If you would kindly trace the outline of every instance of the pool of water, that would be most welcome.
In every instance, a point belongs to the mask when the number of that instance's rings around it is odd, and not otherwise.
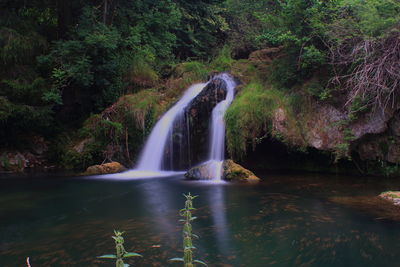
[[[199,196],[194,202],[198,219],[193,223],[193,232],[200,237],[195,243],[196,248],[194,256],[212,266],[240,266],[253,267],[278,266],[395,266],[400,256],[400,223],[395,219],[380,215],[380,211],[368,201],[381,192],[400,188],[400,182],[396,180],[320,175],[270,175],[262,175],[264,182],[253,185],[184,181],[182,176],[125,180],[114,180],[87,178],[63,178],[49,177],[19,178],[1,177],[0,182],[0,266],[24,266],[25,260],[29,255],[32,267],[43,266],[115,266],[112,260],[99,260],[96,256],[114,253],[114,243],[111,237],[114,229],[125,231],[125,250],[141,253],[143,257],[125,261],[135,266],[182,266],[178,263],[169,263],[168,259],[182,255],[181,231],[178,210],[184,206],[183,193],[189,192]]]

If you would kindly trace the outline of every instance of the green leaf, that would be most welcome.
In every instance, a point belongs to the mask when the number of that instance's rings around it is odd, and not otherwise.
[[[111,254],[108,254],[100,256],[96,257],[98,258],[104,258],[113,259],[117,258],[116,255]]]
[[[143,256],[137,253],[132,252],[128,252],[123,255],[124,258],[129,257],[141,257]]]
[[[208,265],[204,262],[199,260],[194,260],[194,263],[198,263],[203,265],[206,266]]]
[[[199,239],[199,236],[195,234],[192,234],[192,238],[193,237],[197,239]]]
[[[169,261],[182,262],[184,262],[183,258],[171,258],[173,259],[169,259]]]

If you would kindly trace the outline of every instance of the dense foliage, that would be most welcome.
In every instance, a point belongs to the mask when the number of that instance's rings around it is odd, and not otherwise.
[[[265,122],[270,115],[270,109],[266,108],[267,102],[273,101],[273,94],[307,95],[319,101],[332,101],[332,97],[339,93],[345,95],[348,109],[364,110],[368,108],[383,109],[396,103],[399,93],[400,30],[400,2],[396,0],[306,0],[201,0],[197,1],[181,0],[131,0],[55,1],[43,0],[25,1],[19,0],[13,1],[5,0],[0,3],[2,13],[0,20],[0,139],[4,146],[16,147],[33,135],[42,135],[59,143],[61,134],[82,126],[83,121],[93,114],[98,114],[126,93],[136,93],[143,90],[162,90],[166,80],[176,70],[179,63],[186,62],[181,69],[205,78],[208,70],[222,71],[232,68],[234,60],[246,58],[255,50],[276,47],[281,51],[269,66],[268,72],[248,75],[250,84],[237,99],[228,115],[228,124],[238,126],[227,130],[229,135],[234,135],[231,140],[240,139],[240,144],[231,144],[230,149],[234,154],[246,149],[246,141],[267,127]],[[235,111],[248,102],[257,103],[247,110],[246,116],[235,117]],[[130,127],[117,125],[121,133]],[[259,72],[256,67],[249,72]],[[276,91],[265,92],[268,88]]]
[[[210,56],[209,47],[217,47],[223,43],[225,30],[227,26],[218,6],[221,1],[176,1],[166,0],[154,1],[146,0],[138,1],[106,0],[83,3],[79,1],[51,1],[40,0],[27,3],[23,1],[2,1],[0,6],[5,15],[0,18],[0,56],[1,60],[0,85],[0,120],[3,125],[0,138],[13,145],[16,133],[28,131],[32,134],[52,135],[56,124],[74,125],[92,113],[98,113],[118,99],[123,94],[154,86],[170,65],[191,57],[205,60]]]

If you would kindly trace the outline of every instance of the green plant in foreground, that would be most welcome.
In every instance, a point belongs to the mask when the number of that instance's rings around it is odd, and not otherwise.
[[[186,196],[184,193],[184,197],[186,198],[185,205],[184,209],[181,209],[179,214],[184,218],[179,221],[184,222],[183,231],[183,247],[184,251],[183,258],[173,258],[169,261],[183,262],[185,267],[193,267],[195,263],[201,264],[207,266],[207,264],[199,260],[193,260],[193,249],[196,249],[193,245],[192,238],[198,238],[198,236],[192,233],[192,227],[191,222],[197,218],[192,216],[192,211],[196,209],[193,206],[193,200],[198,196],[192,196],[189,192]]]
[[[143,257],[140,254],[132,252],[127,252],[124,247],[123,245],[124,241],[124,239],[122,236],[123,232],[118,231],[114,230],[114,234],[116,235],[111,237],[115,240],[116,255],[112,254],[103,255],[97,257],[99,258],[116,259],[116,267],[126,267],[130,265],[123,262],[124,257],[125,258],[132,257]]]

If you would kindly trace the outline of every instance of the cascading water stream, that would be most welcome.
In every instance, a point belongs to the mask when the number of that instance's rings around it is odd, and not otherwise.
[[[184,115],[185,109],[190,103],[202,90],[206,85],[206,83],[200,83],[191,86],[185,93],[181,99],[170,109],[166,112],[153,128],[140,157],[140,159],[136,169],[140,171],[149,171],[156,172],[161,171],[164,154],[165,147],[168,140],[172,133],[174,122],[177,118]]]
[[[234,98],[236,83],[233,78],[233,77],[228,74],[224,73],[215,77],[221,79],[226,82],[226,88],[227,92],[225,100],[222,101],[217,104],[212,111],[211,128],[210,134],[211,138],[209,150],[210,151],[209,160],[210,171],[215,180],[221,180],[222,170],[222,166],[225,154],[225,125],[224,116],[228,108],[232,102]]]
[[[190,127],[187,109],[191,103],[202,91],[208,83],[201,83],[190,86],[179,101],[163,115],[153,128],[147,140],[139,158],[136,168],[124,173],[112,175],[113,178],[136,178],[175,175],[177,173],[165,171],[165,164],[169,165],[173,169],[174,158],[175,160],[177,155],[181,162],[186,153],[189,155],[189,166],[190,164]],[[222,171],[222,167],[225,151],[225,127],[224,116],[227,110],[234,98],[234,91],[236,83],[231,75],[224,73],[213,77],[222,80],[226,83],[226,94],[225,99],[220,102],[213,108],[210,126],[210,135],[209,154],[208,158],[209,166],[208,171],[213,180],[221,180]],[[179,137],[178,147],[176,153],[174,150],[174,136]],[[187,142],[187,146],[184,148],[183,142]]]

